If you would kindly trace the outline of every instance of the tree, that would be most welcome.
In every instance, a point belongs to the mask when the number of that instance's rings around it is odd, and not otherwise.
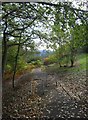
[[[35,5],[28,3],[15,3],[17,4],[11,3],[3,3],[2,6],[2,12],[3,12],[2,16],[2,20],[1,24],[2,22],[3,36],[3,53],[2,51],[3,56],[2,61],[3,61],[2,66],[3,70],[2,68],[2,75],[4,74],[6,63],[8,62],[7,59],[8,51],[10,47],[18,46],[16,47],[18,47],[17,50],[18,48],[16,55],[14,59],[14,63],[13,76],[13,88],[14,86],[14,80],[17,66],[20,49],[20,47],[23,48],[23,49],[28,47],[28,48],[32,49],[34,48],[33,39],[35,39],[37,35],[38,37],[39,35],[35,33],[37,32],[33,32],[36,30],[34,30],[34,26],[36,26],[36,23],[37,22],[43,19],[47,19],[42,15],[44,15],[44,11],[43,8],[41,12],[39,12],[39,11],[41,7],[41,6],[36,5],[34,4]],[[39,17],[42,16],[41,18]],[[20,38],[20,43],[19,41]],[[36,22],[34,21],[36,20]]]
[[[72,8],[72,3],[55,4],[51,4],[49,3],[50,6],[55,6],[55,16],[54,25],[52,27],[51,39],[49,40],[52,42],[55,49],[57,48],[57,45],[60,47],[59,52],[59,56],[61,54],[66,50],[61,48],[63,45],[67,43],[71,43],[69,44],[70,50],[69,48],[70,52],[69,55],[70,53],[71,66],[73,67],[74,62],[75,58],[76,50],[77,52],[78,47],[83,45],[83,41],[84,43],[86,39],[85,40],[81,39],[84,37],[85,38],[83,34],[84,34],[85,34],[86,28],[84,32],[84,30],[84,29],[87,26],[87,20],[86,18],[87,14],[85,9],[85,11],[80,9]],[[83,30],[80,29],[80,30],[77,28],[80,28],[77,26],[81,26],[79,25],[86,26],[81,28],[83,28]],[[78,42],[80,43],[78,46]],[[60,51],[62,51],[62,53],[60,52]],[[78,31],[79,30],[79,33],[78,32]],[[81,32],[82,34],[80,34]],[[68,6],[70,7],[67,7]],[[79,42],[80,41],[82,42]],[[61,49],[63,50],[61,50],[60,49]]]
[[[2,64],[3,71],[2,69],[2,74],[4,74],[6,62],[8,62],[7,59],[8,50],[10,47],[19,46],[24,49],[25,48],[26,48],[25,53],[27,49],[28,48],[32,49],[34,47],[34,43],[33,39],[40,38],[38,39],[45,41],[43,42],[49,43],[52,48],[56,49],[57,46],[61,47],[68,42],[69,43],[70,41],[71,51],[73,51],[72,42],[69,38],[73,35],[72,39],[74,39],[74,46],[76,42],[77,44],[77,39],[75,42],[75,34],[77,37],[76,27],[78,23],[79,26],[79,23],[83,25],[87,25],[87,11],[85,10],[74,8],[72,3],[68,3],[68,2],[54,4],[50,2],[38,2],[34,3],[3,3],[2,6],[2,19],[1,24],[2,22],[3,38],[3,49],[2,54],[3,52],[2,61],[3,61]],[[17,60],[18,59],[14,59],[14,64]],[[19,38],[21,37],[20,43],[19,42]],[[20,51],[19,54],[16,56],[20,55]],[[84,27],[83,27],[84,29],[86,28]],[[81,28],[80,31],[81,33]]]
[[[21,36],[23,39],[22,38],[20,44],[24,46],[27,44],[30,44],[30,48],[31,46],[32,41],[33,37],[32,32],[33,31],[31,27],[35,26],[34,25],[34,21],[38,18],[39,18],[40,14],[39,13],[39,17],[37,14],[37,10],[32,7],[34,6],[29,3],[27,4],[19,3],[13,4],[15,3],[3,3],[2,6],[3,13],[2,16],[2,20],[3,36],[3,53],[2,62],[3,60],[2,66],[3,70],[2,71],[2,75],[4,72],[7,59],[7,52],[9,47],[12,47],[16,45],[19,45],[18,41],[15,39],[20,37],[19,34],[22,33]],[[30,28],[30,31],[27,30]],[[27,8],[27,12],[26,10],[25,8]],[[10,38],[12,37],[13,39]]]

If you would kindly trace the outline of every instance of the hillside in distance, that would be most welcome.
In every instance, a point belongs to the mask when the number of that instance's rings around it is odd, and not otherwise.
[[[42,57],[47,57],[47,56],[52,54],[53,52],[54,51],[47,50],[43,49],[45,50],[39,50],[40,54],[38,55]]]

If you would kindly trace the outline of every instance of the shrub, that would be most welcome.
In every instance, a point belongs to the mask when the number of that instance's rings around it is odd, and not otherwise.
[[[53,55],[49,56],[49,57],[44,59],[44,65],[47,65],[52,64],[57,62],[57,57],[56,59],[55,55]]]
[[[31,64],[37,66],[35,67],[39,67],[43,64],[41,60],[35,60],[37,61],[32,61]]]

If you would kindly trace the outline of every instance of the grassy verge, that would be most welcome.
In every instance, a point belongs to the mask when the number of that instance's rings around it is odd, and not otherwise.
[[[88,54],[78,54],[76,58],[75,64],[74,67],[59,67],[59,65],[58,64],[54,64],[48,67],[46,67],[46,71],[50,73],[57,73],[61,72],[59,73],[66,72],[73,72],[84,71],[88,70],[87,61]]]

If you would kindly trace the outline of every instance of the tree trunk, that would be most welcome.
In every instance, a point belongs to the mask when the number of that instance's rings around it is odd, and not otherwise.
[[[15,77],[17,66],[18,59],[20,48],[20,41],[21,37],[20,36],[19,43],[16,56],[15,59],[14,69],[13,73],[12,86],[14,89],[15,85],[14,83]]]
[[[72,49],[71,54],[71,60],[70,58],[71,63],[71,67],[75,66],[74,65],[75,58],[74,60],[75,56],[75,52],[74,49]]]
[[[7,46],[5,42],[3,45],[3,47],[2,60],[2,77],[3,77],[5,69],[7,58]]]
[[[74,60],[72,59],[71,59],[71,66],[72,68],[74,64]]]
[[[5,23],[6,26],[3,33],[3,36],[2,47],[3,45],[2,50],[3,48],[2,53],[2,77],[3,77],[5,69],[6,62],[7,58],[7,43],[6,36],[5,32],[7,28],[7,20]]]
[[[61,63],[59,63],[60,67],[62,67]]]

